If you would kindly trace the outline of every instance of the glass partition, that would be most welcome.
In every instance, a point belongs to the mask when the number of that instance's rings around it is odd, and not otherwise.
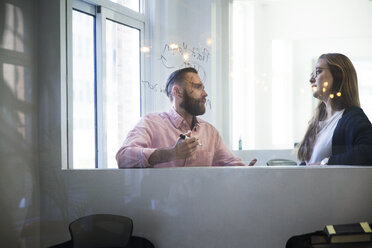
[[[99,38],[94,45],[98,52],[96,57],[88,60],[94,63],[98,86],[95,93],[88,86],[83,89],[96,96],[104,102],[90,116],[90,134],[96,124],[96,138],[85,142],[96,142],[95,151],[98,167],[116,167],[115,154],[131,129],[141,116],[149,113],[167,111],[172,107],[164,89],[167,78],[173,71],[185,67],[193,67],[197,70],[208,94],[205,114],[201,117],[216,127],[228,147],[233,150],[269,150],[278,149],[291,150],[302,138],[317,102],[312,95],[309,79],[317,59],[321,54],[333,52],[345,54],[353,61],[359,77],[359,88],[362,107],[368,116],[372,119],[372,102],[371,75],[372,51],[370,47],[372,40],[372,29],[368,26],[372,21],[372,2],[365,0],[331,0],[297,1],[279,0],[275,1],[261,0],[178,0],[170,1],[162,0],[158,1],[144,1],[141,12],[130,11],[126,8],[113,9],[113,5],[101,6],[94,15],[98,18],[95,34]],[[139,6],[139,1],[114,1],[125,6]],[[74,77],[87,73],[89,69],[82,69],[83,63],[78,63],[80,67],[73,68],[79,72]],[[86,81],[90,77],[85,77],[79,83]],[[83,115],[91,113],[92,108]],[[93,35],[90,42],[95,42]],[[85,62],[84,66],[93,65]]]

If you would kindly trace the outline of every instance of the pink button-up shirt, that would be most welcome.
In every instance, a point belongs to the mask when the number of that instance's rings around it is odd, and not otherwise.
[[[190,128],[186,121],[172,108],[169,112],[157,113],[152,113],[145,116],[141,119],[134,129],[130,131],[124,143],[117,153],[116,157],[119,168],[149,167],[148,159],[157,148],[164,148],[173,147],[176,143],[181,133],[186,133]],[[191,156],[184,159],[179,159],[164,163],[155,164],[154,167],[172,167],[195,166],[223,166],[227,165],[240,166],[246,165],[240,159],[234,156],[224,143],[216,128],[207,122],[201,119],[196,117],[196,121],[191,136],[197,136],[202,146],[198,146],[196,152]]]

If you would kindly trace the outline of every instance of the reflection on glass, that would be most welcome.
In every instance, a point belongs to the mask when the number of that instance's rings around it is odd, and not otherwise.
[[[104,98],[105,121],[106,125],[107,165],[108,168],[117,168],[115,157],[117,150],[119,149],[127,134],[134,126],[138,121],[140,117],[140,34],[139,30],[107,20],[106,25],[106,60],[107,64],[106,71],[106,95]]]
[[[73,168],[78,169],[91,168],[95,168],[95,92],[95,83],[94,60],[95,56],[94,49],[94,17],[77,11],[73,11],[72,21],[73,25],[73,111]]]
[[[24,27],[24,17],[21,8],[9,3],[5,3],[4,17],[0,17],[7,25],[0,27],[4,28],[2,37],[0,37],[0,47],[6,49],[19,52],[25,52],[24,45],[25,34]]]
[[[140,0],[110,0],[110,1],[121,5],[135,11],[140,12]]]
[[[13,111],[4,111],[3,113],[9,115],[8,120],[9,121],[11,120],[17,124],[13,128],[21,135],[24,140],[31,143],[32,139],[31,132],[27,132],[26,128],[29,126],[27,122],[31,122],[31,116],[24,111],[22,111],[22,108],[18,109],[16,107],[22,106],[31,100],[29,91],[25,88],[25,78],[30,76],[26,75],[25,68],[26,67],[13,65],[14,64],[3,63],[2,69],[4,82],[6,85],[6,89],[9,89],[8,94],[14,96],[14,103],[18,103],[13,106],[16,109]]]

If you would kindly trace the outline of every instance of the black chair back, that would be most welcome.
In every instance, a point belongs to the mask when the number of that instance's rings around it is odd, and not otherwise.
[[[73,248],[89,248],[120,247],[124,247],[128,244],[132,234],[133,227],[133,223],[131,219],[127,217],[115,215],[105,214],[96,214],[82,217],[72,222],[69,226],[70,233],[72,238]]]

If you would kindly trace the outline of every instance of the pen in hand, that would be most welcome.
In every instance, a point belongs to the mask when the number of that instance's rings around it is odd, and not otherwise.
[[[185,134],[181,134],[178,136],[182,139],[186,139],[187,136]],[[199,141],[198,144],[199,146],[203,146],[202,145]]]

